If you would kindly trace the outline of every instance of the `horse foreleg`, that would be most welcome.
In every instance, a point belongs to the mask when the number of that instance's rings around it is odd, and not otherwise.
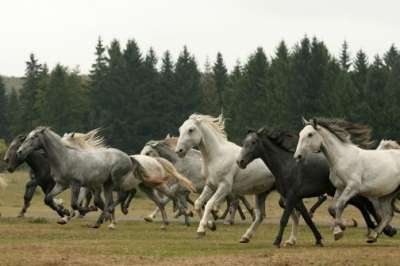
[[[59,183],[56,183],[52,190],[46,195],[44,200],[45,204],[57,212],[62,219],[62,220],[59,221],[60,224],[64,224],[68,221],[64,219],[64,216],[67,216],[67,219],[70,215],[70,212],[62,206],[55,203],[54,201],[54,197],[58,195],[62,192],[68,188],[68,186],[67,185],[63,185]]]
[[[239,199],[236,197],[234,197],[230,200],[229,205],[229,217],[228,219],[224,221],[224,225],[225,224],[233,225],[234,223],[235,218],[237,209],[238,209],[239,203]]]
[[[285,243],[286,246],[293,246],[296,244],[297,240],[298,231],[299,225],[299,217],[300,213],[295,209],[294,208],[291,214],[292,222],[292,228],[291,233],[289,238]]]
[[[376,228],[376,229],[370,231],[369,235],[368,236],[367,242],[370,243],[376,242],[378,237],[391,221],[393,217],[393,209],[392,202],[396,194],[392,194],[376,200],[372,201],[376,210],[381,218],[381,220]]]
[[[311,207],[309,211],[310,217],[313,217],[314,214],[317,209],[327,200],[327,196],[325,195],[321,195],[320,197],[319,195],[317,202]]]
[[[201,220],[202,217],[202,209],[205,203],[210,199],[214,192],[208,184],[206,184],[201,194],[196,200],[194,204],[194,209],[195,211],[198,215]]]
[[[16,217],[24,217],[24,216],[26,212],[29,207],[37,186],[38,186],[38,183],[36,179],[32,179],[26,183],[26,186],[24,196],[24,205],[21,210],[18,216]]]
[[[262,222],[264,219],[266,215],[265,208],[265,201],[270,191],[266,191],[264,192],[256,195],[255,198],[256,205],[255,210],[255,218],[250,226],[246,231],[244,235],[240,238],[240,243],[248,243],[255,233],[257,228]]]
[[[345,207],[347,203],[353,196],[357,195],[358,191],[358,190],[354,188],[351,184],[348,184],[344,190],[342,192],[338,198],[335,204],[335,217],[334,232],[333,232],[335,241],[336,240],[338,240],[343,237],[343,232],[344,226],[342,220],[342,214]]]
[[[306,223],[312,231],[316,240],[316,245],[319,246],[323,246],[322,241],[322,237],[320,233],[312,220],[302,200],[299,200],[301,201],[297,204],[296,208],[301,214]]]
[[[215,222],[210,219],[212,208],[213,210],[214,206],[219,204],[219,202],[223,200],[229,193],[231,189],[231,186],[226,183],[220,183],[216,191],[208,201],[206,204],[203,216],[199,224],[197,231],[198,236],[204,236],[205,234],[205,226],[209,226],[211,230],[215,230]],[[210,221],[210,225],[208,224]]]

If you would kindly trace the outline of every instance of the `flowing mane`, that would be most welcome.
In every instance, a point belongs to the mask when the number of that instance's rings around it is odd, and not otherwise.
[[[282,129],[268,129],[267,127],[263,127],[257,131],[257,135],[264,137],[267,137],[272,142],[283,149],[289,152],[294,152],[296,148],[298,140],[298,136],[286,130]]]
[[[62,140],[65,146],[69,148],[76,149],[94,149],[107,148],[104,137],[99,135],[101,129],[97,128],[90,131],[86,133],[74,133],[76,132],[68,133],[64,134]]]
[[[195,121],[200,123],[204,123],[210,126],[210,128],[220,136],[225,139],[227,139],[227,135],[225,131],[225,119],[221,113],[218,117],[214,117],[209,115],[195,114],[191,114],[193,115],[190,115],[189,119],[195,120]]]
[[[318,125],[323,127],[333,134],[341,141],[345,143],[351,143],[366,149],[371,147],[374,142],[371,138],[371,128],[367,125],[349,122],[345,120],[341,119],[333,118],[332,119],[328,118],[315,118],[311,120],[311,124],[313,124],[312,120]]]

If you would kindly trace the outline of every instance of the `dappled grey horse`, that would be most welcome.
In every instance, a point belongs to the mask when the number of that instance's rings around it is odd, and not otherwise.
[[[73,210],[77,210],[81,213],[87,213],[90,209],[78,205],[78,197],[81,186],[85,186],[95,191],[95,200],[101,198],[100,194],[103,190],[105,199],[105,206],[98,206],[104,210],[94,226],[99,227],[102,222],[107,218],[111,217],[113,200],[112,192],[114,183],[122,183],[127,176],[132,174],[132,160],[128,155],[121,151],[116,149],[110,148],[91,150],[78,150],[65,147],[61,139],[61,137],[47,127],[39,127],[29,133],[25,140],[17,151],[17,156],[21,159],[25,159],[33,150],[42,149],[48,154],[48,161],[51,168],[54,179],[56,183],[53,189],[46,196],[45,200],[47,204],[53,202],[53,198],[71,186],[71,206]],[[68,222],[69,217],[65,214],[63,218],[64,223]],[[56,211],[60,211],[58,205]],[[102,205],[99,202],[95,205]]]

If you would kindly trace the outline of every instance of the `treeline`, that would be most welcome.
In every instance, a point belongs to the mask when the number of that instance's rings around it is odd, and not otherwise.
[[[159,59],[152,49],[143,54],[136,42],[131,39],[123,48],[116,39],[106,46],[99,39],[95,51],[96,58],[88,77],[58,64],[50,71],[46,65],[40,63],[33,54],[27,62],[23,88],[18,93],[14,90],[6,96],[4,85],[0,79],[0,137],[9,140],[18,133],[27,132],[39,125],[48,125],[60,133],[72,131],[85,131],[100,126],[110,145],[132,152],[138,152],[146,141],[163,137],[168,133],[177,134],[179,125],[192,113],[197,112],[216,115],[222,111],[227,118],[227,129],[230,138],[238,143],[248,128],[257,128],[264,125],[299,130],[301,117],[321,116],[338,117],[369,124],[373,127],[376,138],[400,138],[400,53],[394,45],[382,56],[370,58],[361,50],[351,57],[346,41],[342,47],[340,56],[331,55],[324,43],[316,38],[305,37],[291,49],[282,40],[270,58],[262,48],[257,48],[244,64],[238,62],[231,71],[227,70],[221,52],[212,62],[207,62],[201,72],[194,56],[185,46],[175,61],[167,50]]]

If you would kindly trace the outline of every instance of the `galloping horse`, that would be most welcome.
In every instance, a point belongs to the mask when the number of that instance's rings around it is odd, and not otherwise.
[[[165,139],[157,141],[153,140],[146,143],[141,152],[141,154],[155,157],[161,157],[166,159],[173,163],[177,170],[193,182],[197,192],[200,193],[203,189],[207,178],[203,173],[202,166],[203,168],[203,161],[201,153],[198,150],[192,149],[187,153],[185,157],[181,158],[176,154],[175,150],[178,138],[167,135]],[[230,211],[230,215],[224,223],[229,224],[233,224],[236,211],[237,209],[241,217],[245,219],[244,214],[238,201],[241,200],[248,209],[249,213],[253,215],[254,211],[244,196],[235,197],[232,195],[227,201],[227,208],[221,217],[214,216],[215,219],[219,218],[224,219]],[[189,197],[188,190],[181,186],[174,185],[172,189],[176,190],[180,200],[184,202],[187,206],[187,202],[193,205],[194,204]],[[158,210],[157,208],[152,214],[147,217],[149,221],[153,220]],[[188,225],[187,217],[185,215],[185,221]]]
[[[308,121],[304,120],[305,126],[301,131],[299,135],[300,136],[294,158],[299,161],[306,160],[313,153],[322,152],[327,160],[331,171],[330,180],[336,188],[335,199],[335,225],[333,234],[336,240],[343,236],[343,225],[341,217],[344,208],[349,200],[356,195],[361,195],[367,197],[372,201],[380,219],[378,227],[368,233],[367,243],[376,242],[379,235],[392,219],[394,211],[399,212],[394,203],[399,193],[400,179],[400,151],[395,149],[385,150],[369,150],[363,149],[352,143],[363,144],[367,146],[371,143],[370,136],[370,130],[367,126],[348,122],[343,120],[319,118]]]
[[[170,162],[162,158],[155,158],[144,155],[133,155],[131,157],[133,161],[137,162],[137,170],[139,179],[135,179],[134,176],[127,178],[122,182],[114,185],[114,189],[118,191],[132,191],[138,187],[148,195],[150,199],[154,201],[161,212],[164,224],[163,227],[168,224],[166,213],[164,209],[164,205],[154,193],[154,189],[166,195],[176,202],[180,212],[187,215],[187,211],[185,206],[179,202],[174,192],[169,189],[168,184],[172,182],[180,184],[191,191],[197,191],[190,180],[180,174]],[[91,136],[86,136],[85,134],[71,133],[64,135],[63,140],[67,145],[73,148],[85,150],[96,150],[104,148],[102,137],[98,136],[97,133]],[[113,208],[120,203],[125,202],[125,197],[120,196],[117,201],[113,204]]]
[[[253,159],[261,158],[275,176],[276,180],[276,187],[278,191],[285,199],[286,203],[286,207],[281,219],[279,232],[274,243],[275,246],[280,246],[284,229],[288,221],[289,216],[293,210],[306,210],[302,198],[314,197],[326,194],[333,196],[335,192],[335,188],[329,179],[329,167],[324,156],[319,154],[311,155],[306,164],[297,164],[293,157],[294,150],[299,139],[294,135],[284,130],[275,129],[271,130],[263,128],[257,131],[250,131],[245,138],[243,142],[243,147],[237,162],[240,167],[245,168]],[[356,196],[348,202],[360,210],[364,218],[369,229],[373,229],[377,226],[370,220],[370,213],[374,216],[375,220],[379,219],[371,203],[367,198],[360,196]],[[311,218],[306,214],[305,220],[316,236],[316,245],[322,245],[321,236],[313,223]],[[384,232],[391,236],[395,233],[395,229],[388,227]],[[287,240],[286,244],[293,245],[297,242],[295,238]],[[295,223],[295,231],[291,236],[296,237],[298,223]]]
[[[205,236],[205,227],[208,225],[211,229],[215,229],[215,223],[211,219],[210,215],[212,209],[217,209],[225,198],[231,193],[235,195],[256,194],[256,217],[247,231],[242,237],[241,242],[248,242],[255,232],[256,228],[262,221],[265,215],[265,200],[268,194],[274,189],[275,179],[269,170],[260,159],[254,161],[244,170],[240,169],[236,164],[236,160],[241,148],[237,145],[227,140],[226,134],[224,130],[224,119],[221,114],[218,118],[205,115],[193,114],[179,128],[180,136],[176,147],[176,151],[180,157],[184,157],[191,148],[197,146],[202,154],[207,182],[200,196],[195,203],[195,209],[201,217],[202,206],[206,203],[204,213],[199,224],[197,231],[198,236]]]

